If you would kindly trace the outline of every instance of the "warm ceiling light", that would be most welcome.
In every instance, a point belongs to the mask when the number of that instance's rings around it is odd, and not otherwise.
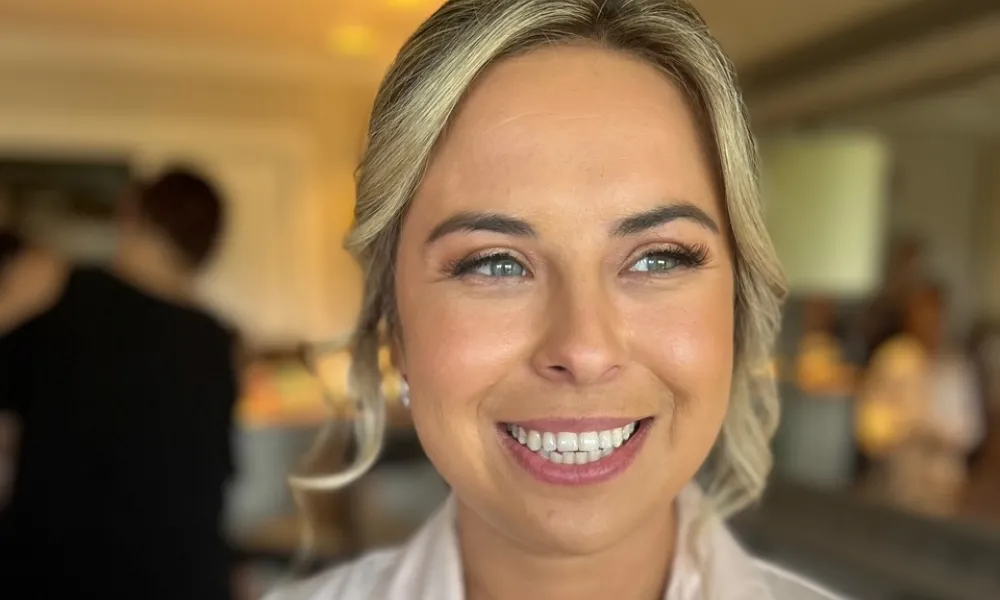
[[[376,34],[371,28],[360,25],[335,26],[330,32],[328,42],[332,51],[351,56],[358,56],[371,54],[375,50],[376,44]]]

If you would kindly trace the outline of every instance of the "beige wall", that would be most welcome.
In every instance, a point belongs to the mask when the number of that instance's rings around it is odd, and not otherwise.
[[[954,137],[930,134],[913,134],[892,136],[894,171],[889,218],[889,231],[891,235],[905,234],[916,235],[925,240],[927,247],[927,265],[930,277],[948,286],[951,305],[951,329],[954,335],[963,335],[977,312],[977,275],[974,265],[975,250],[973,235],[979,193],[981,145],[968,137]]]

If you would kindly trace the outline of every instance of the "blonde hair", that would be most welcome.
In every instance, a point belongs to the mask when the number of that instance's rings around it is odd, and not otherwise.
[[[731,403],[716,450],[708,465],[708,492],[721,513],[729,515],[760,497],[771,467],[769,443],[777,424],[778,406],[774,381],[765,371],[779,323],[785,282],[762,219],[757,180],[757,153],[731,65],[692,6],[678,0],[452,0],[444,4],[405,44],[378,92],[371,117],[366,148],[358,171],[355,223],[346,244],[365,273],[362,309],[353,340],[352,382],[360,418],[355,429],[360,448],[353,465],[340,474],[297,482],[304,487],[338,488],[361,476],[376,460],[383,435],[385,411],[378,357],[382,326],[397,327],[393,269],[403,219],[437,143],[464,96],[484,70],[500,60],[538,47],[587,42],[634,55],[659,67],[682,88],[699,119],[720,189],[726,200],[735,258],[735,357]]]

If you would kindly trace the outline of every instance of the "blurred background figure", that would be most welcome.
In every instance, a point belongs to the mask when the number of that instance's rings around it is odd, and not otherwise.
[[[17,424],[12,415],[0,414],[0,511],[9,500],[13,480],[15,436]],[[7,207],[4,199],[0,196],[0,297],[6,295],[5,287],[7,267],[20,250],[21,244],[20,239],[12,232],[6,228],[6,213]]]
[[[22,239],[13,230],[10,225],[12,208],[5,196],[0,195],[0,302],[10,302],[15,293],[9,281],[20,278],[8,275],[19,259],[24,245]],[[20,433],[20,422],[12,413],[0,411],[0,512],[9,501],[13,483],[15,455]],[[0,308],[0,314],[7,313],[13,314],[14,310]]]
[[[232,597],[232,560],[221,527],[225,483],[233,473],[230,445],[232,413],[238,392],[235,334],[194,304],[194,281],[216,247],[225,223],[224,203],[210,184],[192,171],[174,170],[123,198],[119,206],[117,247],[111,269],[74,266],[36,249],[23,249],[7,261],[0,301],[0,408],[20,435],[8,436],[7,457],[14,457],[9,498],[0,515],[0,581],[25,591],[23,598],[78,598],[223,599]]]
[[[895,242],[890,249],[881,287],[876,293],[873,300],[865,313],[862,329],[865,345],[865,359],[870,361],[879,347],[887,340],[899,334],[904,329],[904,325],[907,300],[925,279],[924,244],[918,237],[906,236]]]
[[[939,286],[927,285],[912,291],[906,303],[902,332],[888,339],[877,348],[868,369],[858,412],[859,438],[862,448],[875,464],[868,481],[874,493],[907,508],[927,515],[950,516],[956,513],[967,482],[967,459],[984,434],[982,403],[972,365],[962,351],[948,344],[945,334],[945,296]]]

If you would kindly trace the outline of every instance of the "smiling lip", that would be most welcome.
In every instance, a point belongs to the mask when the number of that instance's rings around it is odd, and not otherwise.
[[[515,423],[521,427],[553,432],[566,431],[571,432],[592,431],[623,426],[639,420],[641,425],[628,440],[609,455],[588,464],[559,464],[544,458],[516,440],[506,431],[506,424],[498,424],[497,433],[500,442],[517,464],[537,480],[551,485],[574,486],[598,484],[613,480],[625,472],[632,464],[642,448],[655,421],[651,418],[639,419],[590,418],[586,419],[542,419]]]
[[[573,432],[600,431],[622,427],[642,419],[640,418],[587,417],[589,418],[579,417],[581,418],[547,418],[524,421],[508,421],[529,430],[559,432]]]

